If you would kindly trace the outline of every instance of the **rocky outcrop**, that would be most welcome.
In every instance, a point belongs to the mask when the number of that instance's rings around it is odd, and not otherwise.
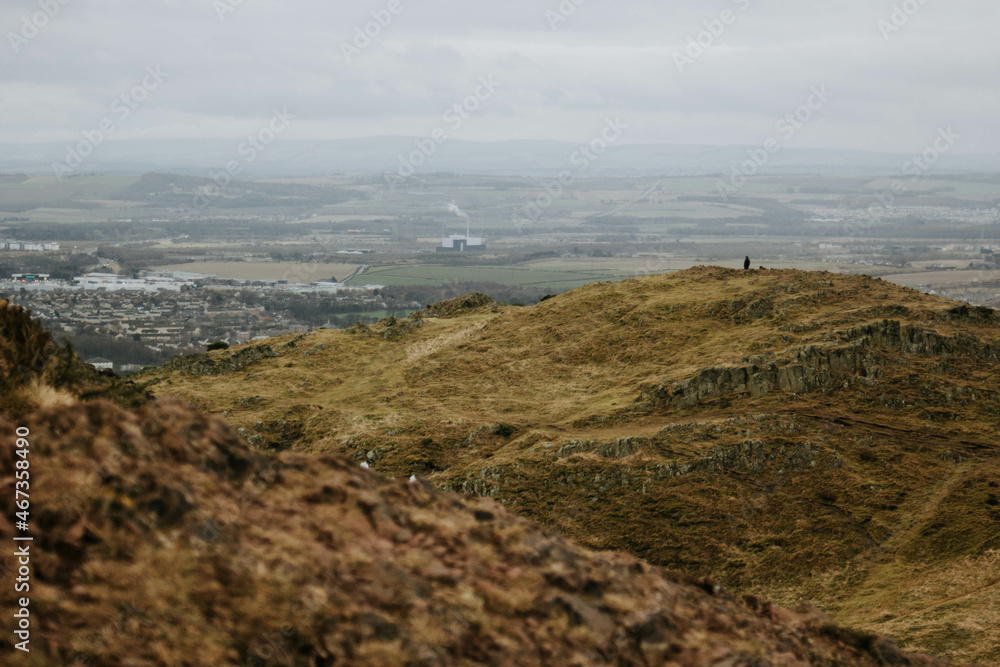
[[[523,476],[518,471],[520,464],[493,466],[484,468],[474,475],[470,473],[466,479],[455,485],[446,485],[441,488],[445,490],[456,491],[473,496],[487,497],[495,499],[499,498],[504,484],[514,480],[523,480]]]
[[[939,313],[939,316],[946,321],[952,321],[967,322],[977,324],[996,324],[1000,319],[996,310],[987,307],[973,306],[966,304],[958,306]]]
[[[989,360],[995,363],[1000,359],[999,340],[990,345],[966,333],[953,337],[944,336],[934,331],[921,328],[911,324],[903,325],[897,320],[884,320],[880,322],[856,327],[842,334],[844,340],[857,341],[867,346],[873,345],[907,354],[935,357],[947,354],[960,354],[983,360]],[[947,312],[954,313],[964,309],[958,308]]]
[[[465,296],[434,303],[421,311],[421,315],[433,318],[451,318],[480,310],[487,310],[495,312],[499,309],[500,304],[490,297],[480,293],[474,293]]]
[[[232,353],[220,355],[202,354],[178,357],[173,359],[165,365],[164,369],[175,372],[180,375],[191,376],[216,376],[227,375],[239,372],[265,359],[275,358],[279,356],[270,345],[259,345],[257,346],[244,348]]]
[[[637,453],[642,447],[650,445],[649,439],[640,437],[625,437],[606,442],[600,442],[596,440],[583,440],[575,439],[568,442],[555,451],[556,458],[561,458],[583,453],[593,452],[602,457],[612,459],[622,459]]]
[[[384,318],[373,325],[369,325],[363,322],[359,322],[347,329],[350,334],[365,338],[377,337],[386,340],[398,340],[414,330],[422,327],[422,319],[417,312],[410,317],[400,320],[392,316]]]
[[[823,450],[810,442],[796,443],[776,441],[766,442],[749,440],[733,446],[715,448],[704,456],[685,463],[670,462],[656,466],[655,472],[657,479],[676,477],[703,472],[724,473],[733,471],[759,475],[768,467],[781,472],[788,472],[821,466],[826,469],[838,469],[844,466],[844,460],[834,452]]]
[[[638,402],[638,410],[665,410],[690,407],[703,402],[740,394],[758,397],[777,391],[798,394],[810,392],[822,387],[842,386],[845,382],[856,381],[869,385],[884,374],[883,366],[894,361],[886,354],[890,352],[941,358],[946,367],[949,357],[960,355],[992,363],[998,362],[998,347],[966,334],[950,337],[892,320],[860,326],[830,336],[838,342],[847,344],[806,345],[798,348],[787,358],[770,361],[763,357],[750,358],[745,365],[704,368],[688,379],[664,382],[642,388]]]
[[[304,434],[304,426],[298,419],[285,419],[261,420],[256,423],[253,432],[249,432],[245,427],[239,427],[238,431],[241,436],[245,437],[248,443],[259,448],[280,451],[289,449],[295,444],[301,441]]]

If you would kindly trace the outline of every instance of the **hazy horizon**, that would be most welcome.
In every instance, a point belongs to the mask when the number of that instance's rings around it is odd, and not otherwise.
[[[368,175],[393,174],[403,177],[443,172],[468,175],[553,176],[569,171],[581,176],[622,177],[716,176],[737,170],[744,174],[771,175],[794,174],[877,176],[923,174],[931,169],[940,176],[959,173],[995,174],[1000,172],[1000,154],[954,154],[932,150],[933,163],[917,155],[842,149],[786,148],[779,146],[770,154],[763,145],[633,144],[609,145],[540,140],[510,140],[491,142],[450,139],[438,145],[428,138],[392,136],[337,140],[276,139],[268,143],[257,143],[257,137],[245,136],[239,139],[135,139],[114,141],[31,144],[0,144],[0,173],[60,176],[108,173],[137,175],[154,172],[166,172],[210,178],[228,167],[241,179],[339,174]]]

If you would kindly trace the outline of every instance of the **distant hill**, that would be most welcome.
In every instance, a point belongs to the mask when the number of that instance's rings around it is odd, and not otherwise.
[[[113,195],[113,199],[120,201],[139,202],[158,208],[190,208],[197,205],[210,206],[216,209],[263,208],[276,207],[319,207],[339,203],[349,198],[349,193],[342,189],[329,186],[259,182],[234,179],[225,182],[225,186],[218,185],[211,179],[172,174],[150,173],[142,176],[135,183]],[[199,194],[207,191],[208,195]]]
[[[340,457],[285,453],[279,456],[251,447],[225,422],[172,399],[149,402],[116,379],[97,375],[57,347],[25,313],[0,302],[0,428],[8,444],[0,450],[0,537],[9,547],[0,564],[3,609],[24,619],[0,638],[2,664],[135,666],[140,665],[651,665],[945,665],[944,661],[902,654],[892,641],[839,627],[809,605],[788,612],[758,597],[736,599],[711,581],[662,570],[624,554],[592,552],[546,532],[491,501],[437,491],[422,481],[391,480]],[[238,363],[226,363],[202,362],[202,373],[233,372]],[[116,400],[84,400],[102,378],[106,395]],[[281,354],[305,352],[288,340]],[[234,354],[249,369],[253,354]]]
[[[229,163],[237,164],[240,178],[310,175],[332,173],[363,174],[397,173],[401,157],[406,158],[417,149],[418,137],[373,137],[326,141],[310,141],[279,138],[254,155],[253,161],[239,151],[240,141],[189,139],[108,141],[95,148],[74,173],[138,174],[159,171],[168,171],[203,177],[224,171]],[[733,167],[747,161],[749,149],[761,150],[761,146],[653,145],[625,144],[612,146],[598,158],[586,160],[588,167],[583,172],[579,151],[584,146],[569,142],[520,140],[485,143],[451,139],[435,147],[433,154],[416,170],[416,174],[435,172],[488,175],[556,176],[565,169],[577,177],[613,177],[723,174],[728,178]],[[758,171],[762,174],[900,174],[910,155],[845,150],[785,148],[772,155]],[[65,161],[70,142],[39,144],[0,144],[0,172],[54,175],[53,162]],[[1000,172],[1000,155],[944,155],[933,165],[935,174],[962,172]]]
[[[257,448],[343,455],[393,476],[423,476],[436,486],[490,498],[593,549],[622,549],[657,564],[719,579],[736,592],[769,596],[789,606],[810,599],[841,623],[897,637],[905,648],[946,655],[958,661],[1000,660],[1000,576],[1000,390],[1000,315],[865,277],[789,271],[698,268],[673,274],[594,284],[526,308],[505,306],[480,298],[444,303],[404,320],[278,339],[174,363],[149,377],[154,394],[184,398],[224,416]]]

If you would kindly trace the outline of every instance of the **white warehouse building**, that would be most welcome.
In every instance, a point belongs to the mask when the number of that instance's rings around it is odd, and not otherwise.
[[[444,251],[460,251],[485,250],[486,246],[482,238],[463,235],[452,235],[442,240],[442,246],[437,249],[439,252]]]
[[[165,291],[180,292],[184,285],[193,286],[194,282],[177,280],[164,277],[157,277],[151,276],[140,279],[124,278],[116,274],[102,273],[89,273],[74,279],[80,288],[86,291],[94,290],[119,291],[152,292]]]

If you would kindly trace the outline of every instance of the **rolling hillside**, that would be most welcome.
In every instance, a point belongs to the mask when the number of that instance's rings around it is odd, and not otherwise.
[[[999,660],[1000,467],[998,461],[1000,317],[992,310],[972,308],[865,277],[786,271],[746,271],[701,267],[669,275],[593,284],[527,308],[500,306],[481,296],[443,303],[405,320],[286,338],[176,362],[144,379],[156,396],[178,396],[226,418],[257,448],[343,455],[393,477],[417,475],[437,487],[494,498],[506,507],[591,548],[625,550],[653,564],[717,578],[734,592],[768,596],[790,606],[809,599],[843,624],[895,636],[906,649],[946,655],[957,661]]]
[[[3,609],[18,614],[17,626],[0,636],[0,662],[6,665],[103,665],[114,667],[157,665],[650,665],[946,665],[943,661],[902,653],[893,641],[843,628],[809,605],[788,611],[756,596],[738,600],[713,581],[666,571],[624,554],[592,552],[545,531],[488,499],[472,499],[438,491],[421,481],[391,480],[340,457],[264,452],[249,446],[229,424],[172,399],[149,401],[134,385],[96,374],[50,338],[25,312],[0,301],[0,427],[6,443],[0,453],[0,539],[13,546],[0,562]],[[268,353],[238,353],[228,365],[260,363]]]

